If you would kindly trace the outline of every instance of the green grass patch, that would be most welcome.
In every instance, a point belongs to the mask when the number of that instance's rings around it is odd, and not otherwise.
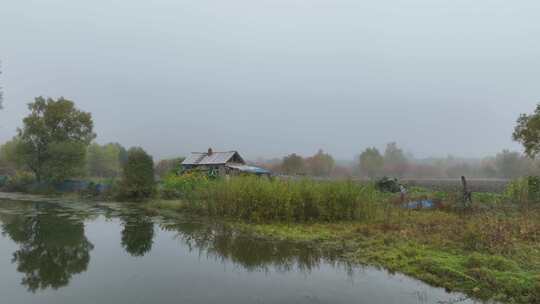
[[[480,299],[489,299],[509,303],[540,303],[540,257],[534,244],[527,244],[529,259],[521,259],[523,252],[512,255],[504,255],[468,250],[456,241],[442,242],[436,239],[430,240],[409,234],[406,226],[386,231],[383,224],[346,222],[334,223],[288,224],[279,223],[261,224],[249,224],[241,222],[232,222],[231,225],[242,231],[255,234],[260,237],[289,241],[308,242],[324,248],[332,248],[341,253],[342,258],[349,262],[379,266],[392,271],[403,273],[435,286],[442,287],[450,291],[459,291]],[[417,217],[424,218],[426,213]],[[416,219],[420,222],[424,219]]]

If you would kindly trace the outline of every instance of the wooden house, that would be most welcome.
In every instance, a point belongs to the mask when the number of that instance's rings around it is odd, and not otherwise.
[[[253,166],[247,165],[245,161],[237,151],[216,152],[209,148],[207,152],[192,152],[182,163],[182,167],[184,171],[194,170],[199,171],[205,171],[215,175],[233,175],[243,173],[261,175],[269,175],[272,173],[265,169]]]

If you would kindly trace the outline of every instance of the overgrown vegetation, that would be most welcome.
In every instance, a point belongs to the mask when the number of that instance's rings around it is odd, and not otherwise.
[[[323,246],[329,246],[343,251],[344,258],[350,261],[377,265],[413,276],[431,284],[455,291],[462,291],[474,297],[512,303],[540,303],[540,218],[538,210],[531,212],[514,211],[505,213],[498,210],[476,212],[466,215],[444,211],[402,211],[393,209],[389,222],[382,219],[363,222],[288,224],[267,224],[249,225],[238,223],[234,224],[246,231],[252,231],[264,237],[313,242]]]
[[[535,178],[517,180],[502,194],[476,193],[473,198],[474,204],[466,209],[461,208],[460,194],[451,192],[433,192],[418,188],[409,189],[409,200],[427,198],[441,202],[439,209],[425,210],[406,210],[394,204],[398,201],[397,195],[380,193],[373,185],[362,185],[348,181],[328,181],[270,179],[247,177],[211,180],[200,174],[176,176],[171,175],[164,179],[161,189],[164,200],[146,205],[146,208],[196,212],[224,218],[238,229],[264,237],[312,243],[342,252],[342,258],[350,262],[373,264],[413,276],[431,284],[466,293],[474,297],[512,303],[540,303],[540,201],[536,195],[538,187]]]
[[[540,303],[540,264],[538,231],[540,231],[538,211],[532,215],[517,213],[502,215],[492,211],[479,215],[463,217],[458,214],[438,211],[396,213],[390,226],[381,221],[368,222],[288,224],[259,224],[255,226],[238,223],[234,224],[247,232],[251,231],[266,237],[302,241],[314,242],[321,246],[330,246],[342,251],[345,259],[355,262],[379,265],[393,271],[398,271],[412,276],[434,285],[444,287],[449,290],[464,292],[474,297],[512,303]]]
[[[123,166],[127,163],[127,151],[123,146],[118,143],[109,143],[104,145],[100,145],[96,143],[93,143],[88,147],[86,161],[86,172],[87,176],[101,178],[113,178],[121,175]]]
[[[175,198],[184,199],[184,208],[210,215],[214,215],[257,222],[268,221],[278,221],[297,222],[318,220],[327,221],[365,219],[371,217],[376,210],[376,204],[381,201],[382,194],[378,192],[371,186],[362,186],[351,181],[320,182],[307,179],[297,180],[271,179],[247,176],[224,179],[210,180],[206,176],[198,174],[186,174],[181,176],[171,175],[163,181],[162,190],[165,198]]]
[[[124,165],[122,180],[119,186],[117,197],[118,199],[123,200],[138,201],[146,199],[152,196],[155,191],[154,168],[152,156],[148,155],[142,148],[137,147],[129,149],[125,166]]]

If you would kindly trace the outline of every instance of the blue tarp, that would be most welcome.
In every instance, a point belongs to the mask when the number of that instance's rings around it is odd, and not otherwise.
[[[1,176],[0,174],[0,187],[4,186],[7,182],[8,180],[8,176]]]
[[[436,207],[433,201],[429,199],[424,199],[426,200],[413,201],[405,203],[404,207],[410,209],[428,209]]]

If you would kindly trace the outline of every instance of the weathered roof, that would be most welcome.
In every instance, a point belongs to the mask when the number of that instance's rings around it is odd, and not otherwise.
[[[214,165],[225,164],[235,156],[235,154],[239,154],[235,151],[228,151],[226,152],[213,152],[209,155],[208,153],[198,152],[194,152],[189,156],[181,163],[184,165]],[[241,159],[239,155],[237,156]]]
[[[271,172],[269,170],[262,168],[254,166],[245,165],[235,164],[227,164],[227,167],[231,168],[236,169],[243,172],[258,174],[270,174]]]

